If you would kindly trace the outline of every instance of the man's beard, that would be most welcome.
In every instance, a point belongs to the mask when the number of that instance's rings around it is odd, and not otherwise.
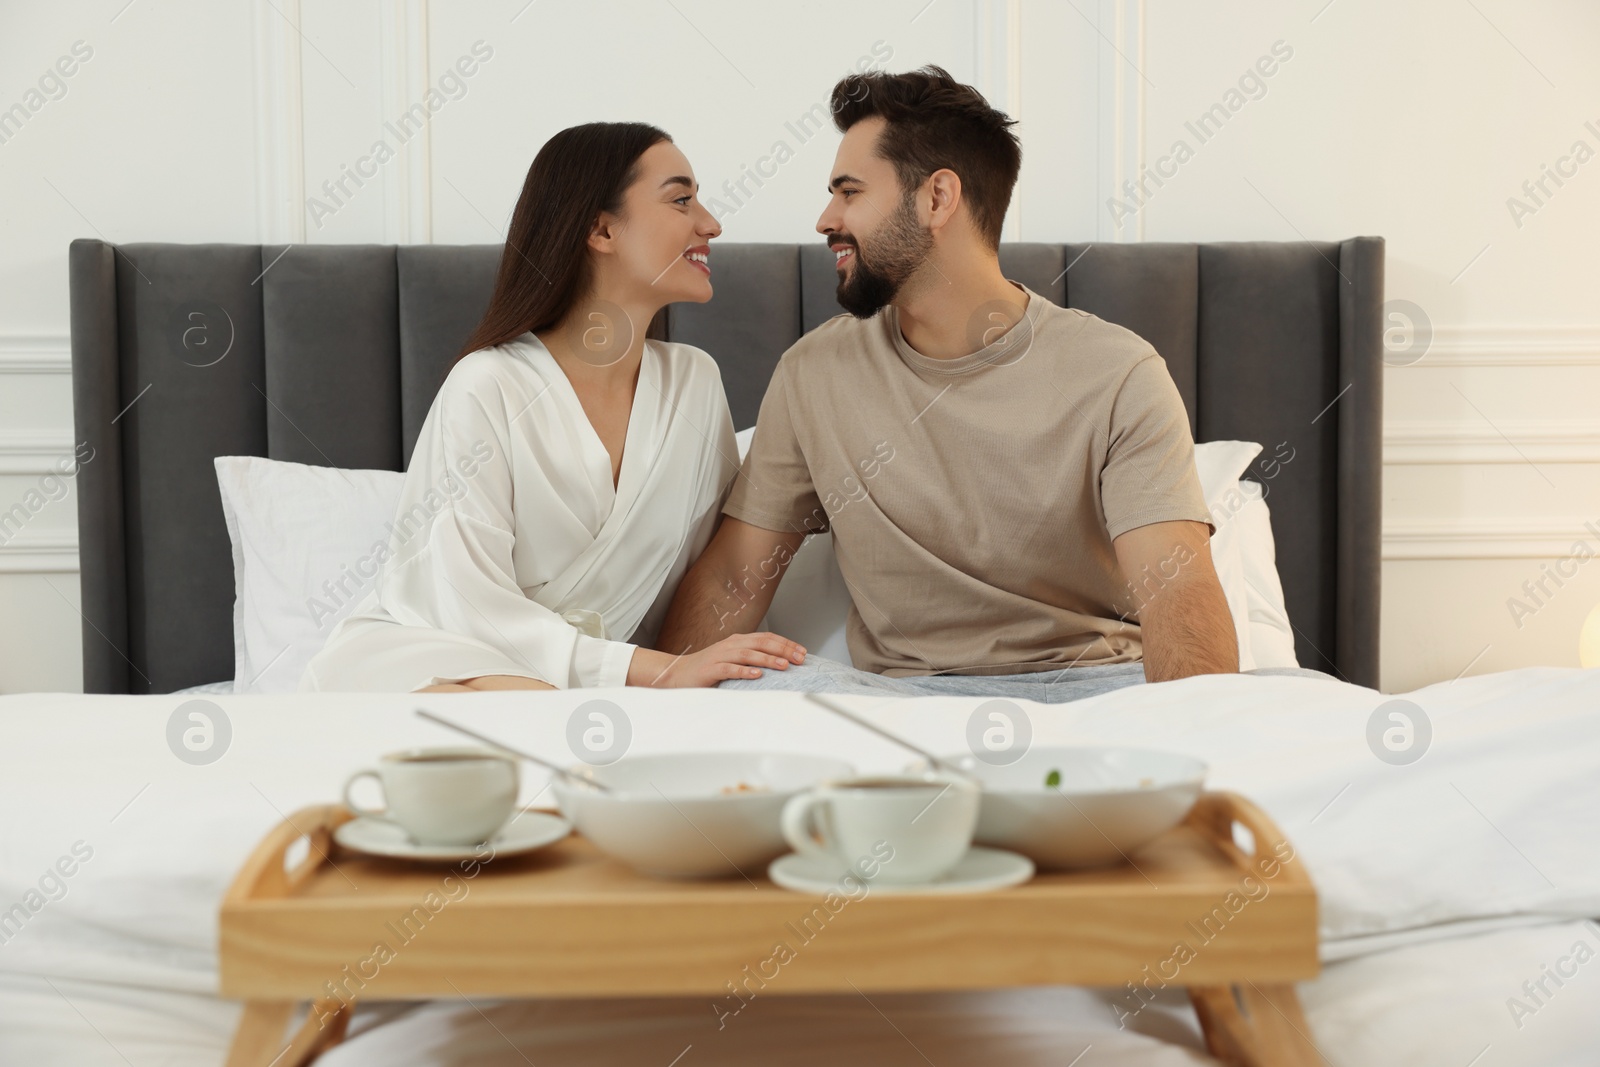
[[[917,221],[914,197],[907,196],[874,236],[870,263],[864,258],[861,245],[852,239],[854,266],[837,287],[837,300],[841,306],[858,319],[870,318],[893,300],[907,281],[926,260],[932,245],[931,235]]]

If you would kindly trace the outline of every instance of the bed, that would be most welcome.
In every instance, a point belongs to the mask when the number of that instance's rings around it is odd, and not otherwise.
[[[216,997],[215,914],[229,878],[257,840],[289,811],[330,798],[345,774],[384,750],[442,740],[403,695],[176,693],[233,678],[234,571],[212,459],[243,454],[334,467],[400,470],[447,361],[486,301],[498,248],[125,245],[79,240],[70,253],[77,433],[98,451],[79,473],[86,693],[0,697],[8,745],[0,753],[0,804],[13,813],[0,837],[0,909],[39,894],[0,946],[0,1062],[219,1064],[239,1009]],[[1324,975],[1299,987],[1318,1049],[1331,1064],[1591,1064],[1600,1056],[1600,931],[1588,920],[1600,912],[1600,672],[1529,668],[1387,697],[1376,691],[1380,491],[1382,240],[1186,245],[1006,245],[1006,273],[1058,302],[1084,308],[1141,332],[1168,361],[1199,440],[1293,441],[1297,457],[1273,487],[1271,520],[1298,662],[1329,677],[1209,677],[1128,689],[1032,713],[1038,743],[1156,744],[1207,760],[1211,784],[1255,798],[1294,841],[1318,885]],[[853,1056],[881,1063],[1206,1064],[1191,1011],[1175,988],[1121,1029],[1114,1008],[1126,990],[1043,989],[875,998],[772,998],[734,1033],[716,1031],[708,1005],[690,1001],[373,1004],[359,1010],[350,1038],[320,1063],[797,1063]],[[846,758],[868,772],[902,766],[900,752],[784,693],[620,691],[432,697],[429,704],[536,750],[563,751],[565,716],[582,700],[604,694],[626,707],[635,749],[788,747]],[[671,309],[651,329],[718,357],[737,427],[750,425],[776,357],[802,332],[833,314],[831,267],[818,245],[719,245],[716,301]],[[857,711],[932,748],[960,738],[969,699],[853,700]],[[181,707],[198,699],[227,730],[217,760],[186,763],[169,740]],[[1432,733],[1421,759],[1401,765],[1381,759],[1368,734],[1396,702]],[[223,353],[184,342],[197,320]],[[548,801],[543,779],[530,773],[524,799]]]
[[[1374,759],[1364,729],[1382,695],[1330,679],[1232,676],[1135,687],[1074,704],[1031,709],[1039,743],[1155,744],[1207,760],[1211,785],[1254,797],[1287,833],[1319,888],[1323,974],[1298,988],[1318,1049],[1334,1067],[1435,1064],[1484,1064],[1593,1065],[1600,1033],[1600,933],[1584,919],[1600,913],[1600,714],[1600,677],[1572,669],[1530,669],[1445,683],[1405,696],[1431,717],[1436,738],[1425,759],[1401,768]],[[348,771],[395,747],[452,742],[454,736],[411,715],[416,700],[382,694],[222,695],[205,698],[228,718],[232,740],[216,763],[196,767],[174,757],[166,738],[174,712],[193,697],[44,694],[0,697],[0,803],[9,815],[0,842],[0,904],[18,902],[78,841],[93,852],[0,947],[0,1063],[209,1067],[222,1063],[239,1007],[216,997],[216,907],[253,845],[289,812],[333,797]],[[350,1037],[319,1065],[666,1064],[692,1044],[681,1064],[815,1063],[868,1054],[876,1064],[1066,1064],[1091,1044],[1086,1064],[1207,1064],[1186,1003],[1174,987],[1120,1030],[1115,1010],[1126,989],[1051,990],[842,999],[760,997],[723,1031],[707,999],[644,1003],[447,1001],[359,1006]],[[781,748],[842,756],[867,772],[905,766],[903,753],[785,693],[607,692],[631,717],[635,750]],[[592,691],[523,696],[496,693],[432,697],[427,706],[539,752],[564,752],[566,718]],[[855,711],[926,746],[949,748],[961,735],[973,702],[946,697],[893,701],[843,697]],[[530,772],[524,798],[547,803],[544,782]]]

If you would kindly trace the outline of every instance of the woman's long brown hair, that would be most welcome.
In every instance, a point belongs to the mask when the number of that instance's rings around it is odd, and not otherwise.
[[[653,124],[631,123],[590,123],[562,130],[545,143],[531,164],[509,228],[490,303],[482,319],[452,362],[478,350],[503,344],[530,331],[540,331],[555,326],[590,289],[593,279],[586,241],[600,213],[621,214],[625,192],[637,176],[639,157],[652,146],[672,138]]]

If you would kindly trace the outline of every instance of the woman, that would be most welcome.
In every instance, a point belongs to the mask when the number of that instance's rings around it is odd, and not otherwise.
[[[710,300],[709,241],[722,231],[702,205],[688,160],[662,130],[639,123],[595,123],[563,130],[542,147],[530,168],[513,217],[489,308],[432,402],[407,472],[389,551],[374,589],[335,630],[304,673],[300,689],[439,692],[630,685],[706,686],[803,661],[801,646],[768,632],[733,636],[698,653],[680,656],[650,649],[682,573],[711,537],[738,461],[730,416],[716,364],[698,348],[645,339],[645,327],[668,302]]]

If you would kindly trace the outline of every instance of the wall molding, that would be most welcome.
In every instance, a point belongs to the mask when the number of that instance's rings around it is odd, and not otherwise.
[[[302,42],[297,28],[301,20],[301,0],[255,0],[255,139],[257,218],[258,240],[262,243],[302,243],[306,240],[304,111],[302,73]]]
[[[0,374],[70,374],[71,368],[70,337],[66,335],[0,335]]]
[[[425,97],[430,87],[428,0],[384,0],[379,7],[381,89],[379,106],[385,121],[392,121]],[[432,152],[430,120],[400,148],[401,162],[383,168],[382,179],[385,196],[384,241],[391,244],[432,243]]]
[[[1427,351],[1417,363],[1387,368],[1395,372],[1428,367],[1509,367],[1554,366],[1600,366],[1600,326],[1525,326],[1460,326],[1435,328]]]
[[[75,455],[74,441],[71,434],[30,430],[0,430],[0,475],[43,475],[49,473],[59,473],[57,467],[64,460],[73,460]],[[0,502],[0,510],[10,505]]]
[[[1130,223],[1119,227],[1102,207],[1109,199],[1123,197],[1124,182],[1137,181],[1144,170],[1145,80],[1145,0],[1099,0],[1097,11],[1102,39],[1096,51],[1099,89],[1098,124],[1099,181],[1096,195],[1097,240],[1112,242],[1137,242],[1143,240],[1145,212],[1136,213]]]
[[[69,531],[41,531],[36,533],[24,531],[17,536],[0,544],[0,574],[65,573],[78,573],[80,568],[77,536]]]
[[[1600,463],[1600,422],[1554,421],[1498,421],[1492,426],[1482,421],[1438,421],[1416,420],[1385,423],[1383,431],[1383,460],[1386,465],[1569,463]]]
[[[1586,520],[1600,529],[1600,515],[1590,519],[1576,518],[1507,521],[1477,520],[1449,522],[1420,522],[1386,523],[1383,532],[1383,560],[1557,559],[1570,555],[1575,542],[1586,541],[1593,552],[1600,556],[1600,535],[1585,527]]]
[[[1022,0],[979,0],[974,6],[974,63],[976,86],[991,105],[1016,120],[1022,120]],[[1002,240],[1021,241],[1020,191],[1014,191]]]

